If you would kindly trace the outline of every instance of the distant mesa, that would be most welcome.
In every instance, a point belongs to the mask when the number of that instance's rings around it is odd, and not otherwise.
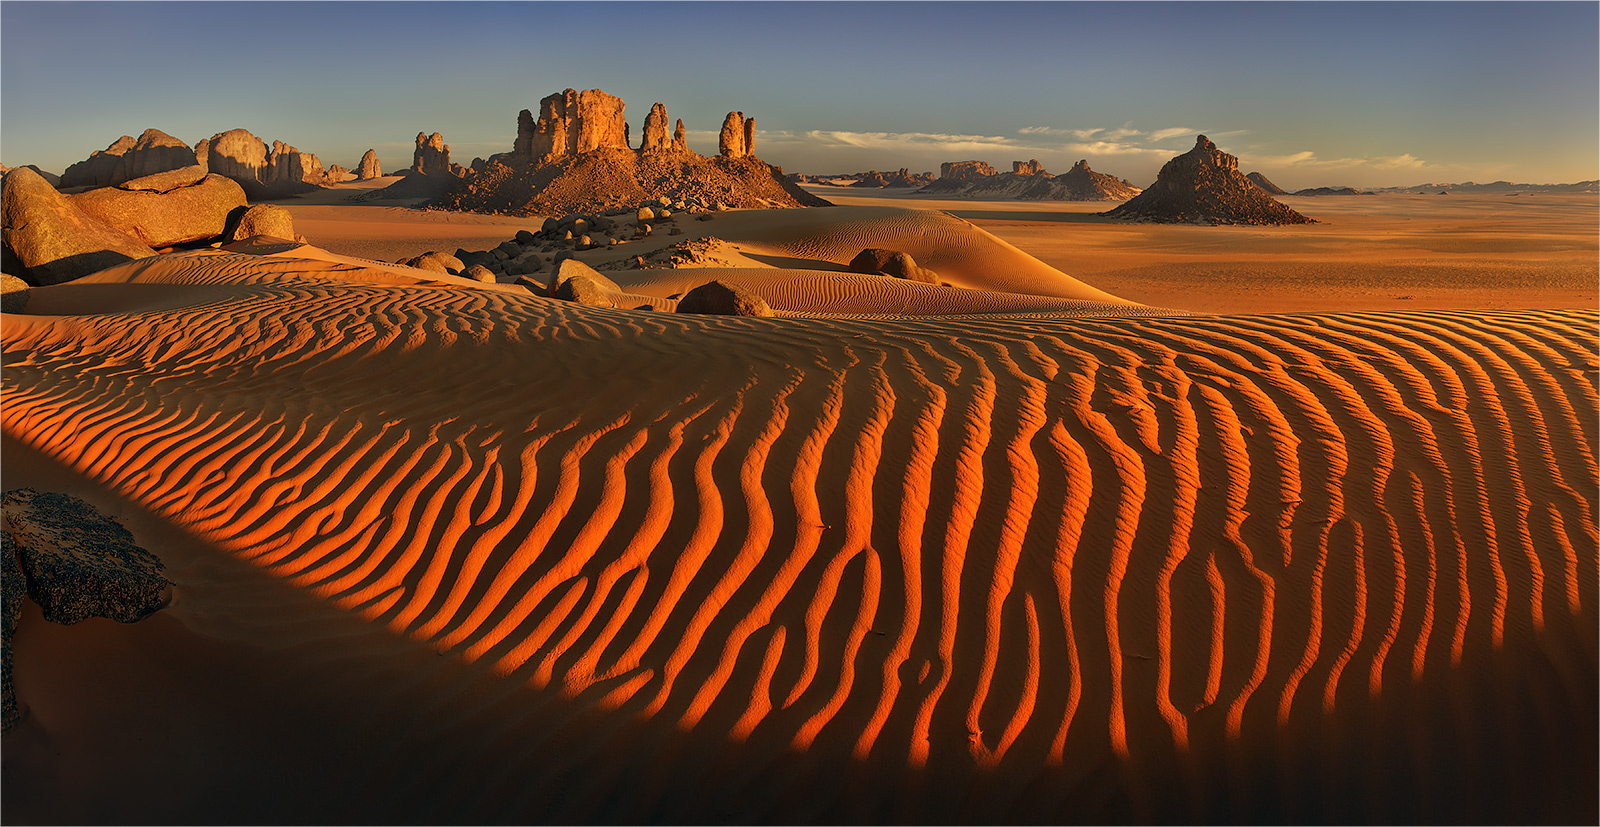
[[[1264,176],[1261,172],[1251,172],[1246,175],[1247,179],[1259,188],[1271,195],[1284,195],[1289,193]]]
[[[934,180],[931,173],[912,174],[908,168],[901,168],[897,171],[884,173],[875,170],[856,174],[856,180],[848,186],[862,188],[912,188],[926,186]]]
[[[1365,192],[1349,187],[1316,187],[1296,191],[1291,195],[1300,196],[1337,196],[1360,195],[1371,195],[1376,193]]]
[[[1052,175],[1039,160],[1013,161],[1011,173],[998,173],[989,164],[979,161],[949,162],[941,165],[941,177],[917,192],[923,194],[1006,200],[1106,201],[1125,200],[1139,194],[1140,189],[1114,176],[1093,171],[1086,160],[1079,160],[1067,173]]]
[[[468,169],[451,166],[458,174],[431,203],[449,209],[478,212],[559,215],[598,212],[633,206],[661,197],[673,201],[703,201],[737,208],[825,206],[829,203],[788,182],[781,170],[755,157],[756,121],[740,111],[729,112],[722,125],[717,156],[706,157],[687,148],[686,129],[680,119],[668,136],[668,108],[659,102],[651,107],[637,150],[631,144],[623,100],[598,89],[579,91],[568,89],[540,99],[537,118],[529,109],[518,112],[516,137],[509,152],[495,154]],[[373,195],[389,197],[399,192],[404,181]]]
[[[1127,202],[1101,215],[1126,220],[1167,223],[1273,225],[1317,223],[1275,200],[1238,170],[1236,157],[1221,151],[1205,135],[1199,135],[1193,149],[1168,161],[1162,168],[1155,183]]]

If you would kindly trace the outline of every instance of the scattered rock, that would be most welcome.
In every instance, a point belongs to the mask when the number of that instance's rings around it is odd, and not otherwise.
[[[496,282],[496,276],[493,271],[481,264],[470,264],[462,271],[461,275],[466,278],[472,279],[481,282],[492,283]]]
[[[216,238],[224,234],[230,213],[248,203],[241,185],[220,175],[205,173],[196,164],[186,168],[131,180],[119,186],[100,188],[69,196],[70,202],[92,218],[130,234],[149,247],[165,247]]]
[[[712,281],[696,287],[689,291],[678,301],[676,313],[769,317],[774,315],[772,309],[763,298],[749,290],[717,281]]]
[[[936,273],[918,265],[908,253],[880,248],[865,248],[849,263],[848,268],[850,272],[866,274],[881,274],[908,280],[931,284],[939,284],[939,279]]]
[[[621,291],[618,287],[598,271],[578,259],[569,257],[565,258],[558,257],[553,263],[550,276],[540,292],[549,295],[554,295],[558,286],[567,280],[577,276],[583,276],[603,285],[609,285],[610,289]]]
[[[91,217],[30,169],[18,168],[7,173],[0,191],[0,216],[5,246],[23,270],[17,274],[33,285],[47,285],[68,281],[123,262],[150,256],[155,251],[135,237]]]
[[[523,245],[528,245],[536,243],[537,239],[531,231],[524,229],[516,231],[514,238],[516,242]]]

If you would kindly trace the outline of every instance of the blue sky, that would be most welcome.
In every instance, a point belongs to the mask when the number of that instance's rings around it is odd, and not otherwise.
[[[459,162],[511,148],[516,112],[565,87],[604,89],[625,99],[636,138],[652,101],[688,123],[691,146],[711,152],[722,115],[735,108],[759,119],[758,155],[791,171],[828,172],[891,168],[936,169],[939,161],[975,158],[1000,166],[1034,157],[1059,172],[1079,158],[1142,186],[1199,131],[1284,186],[1375,186],[1504,178],[1535,183],[1596,179],[1600,138],[1600,3],[922,3],[467,3],[86,3],[0,2],[0,164],[32,163],[57,172],[120,136],[155,126],[190,143],[237,126],[318,154],[325,164],[353,165],[365,149],[375,147],[387,168],[408,165],[415,133],[441,131]]]

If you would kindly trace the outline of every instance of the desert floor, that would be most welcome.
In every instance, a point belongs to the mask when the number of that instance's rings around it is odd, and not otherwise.
[[[338,202],[370,183],[285,202],[313,246],[261,245],[160,255],[31,292],[27,312],[3,319],[5,486],[75,493],[122,522],[166,564],[175,602],[141,623],[49,624],[30,606],[17,635],[17,694],[28,715],[5,739],[3,818],[9,823],[1588,822],[1596,817],[1600,505],[1593,198],[1383,197],[1294,201],[1327,225],[1275,230],[1107,225],[1076,205],[935,202],[824,189],[838,209],[739,211],[677,221],[685,233],[584,254],[612,280],[605,308],[368,260],[492,246],[537,221]],[[667,313],[687,287],[715,277],[768,295],[776,319]],[[910,251],[948,286],[842,272],[856,250],[877,245]],[[688,269],[621,269],[624,259],[693,240],[706,257]]]

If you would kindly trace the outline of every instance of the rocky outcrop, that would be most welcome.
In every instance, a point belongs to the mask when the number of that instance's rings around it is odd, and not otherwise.
[[[70,166],[62,176],[61,186],[68,188],[84,186],[111,186],[131,179],[169,170],[195,165],[196,161],[195,151],[182,141],[157,129],[146,129],[137,140],[124,135],[102,151],[97,151],[84,161]]]
[[[321,163],[314,154],[302,152],[297,148],[275,139],[269,156],[268,173],[262,182],[270,188],[283,191],[316,187],[326,184],[326,173]]]
[[[672,149],[672,144],[667,132],[668,121],[666,108],[663,103],[657,102],[652,107],[644,122],[642,142],[639,151],[649,152],[654,151],[666,151]]]
[[[255,135],[244,129],[232,129],[212,136],[209,140],[200,142],[205,146],[197,149],[197,154],[208,171],[231,179],[245,187],[248,192],[263,183],[269,176],[269,150],[267,144]]]
[[[355,171],[356,180],[369,180],[382,177],[383,173],[378,157],[373,149],[369,149],[362,156]]]
[[[1118,178],[1091,170],[1086,160],[1079,160],[1068,172],[1053,176],[1037,161],[1013,161],[1013,172],[1001,174],[982,174],[987,165],[980,162],[960,162],[945,165],[946,175],[919,190],[919,194],[925,194],[1001,200],[1048,200],[1081,201],[1125,200],[1139,193],[1139,189]]]
[[[336,164],[327,168],[325,175],[325,181],[330,184],[343,182],[351,180],[355,177],[351,170],[345,168]]]
[[[682,119],[677,119],[672,140],[674,149],[683,152],[688,152],[686,137],[686,131],[684,123]]]
[[[135,543],[131,532],[81,499],[65,494],[19,489],[7,492],[0,504],[5,519],[0,534],[0,557],[4,557],[4,619],[0,658],[3,662],[4,727],[8,729],[18,721],[20,711],[15,705],[11,646],[24,594],[38,604],[46,621],[70,625],[92,618],[105,618],[124,623],[136,622],[165,607],[171,601],[172,585],[165,577],[161,560]]]
[[[94,219],[132,235],[149,248],[161,248],[214,238],[223,234],[229,215],[247,203],[246,194],[239,184],[220,175],[205,172],[198,164],[131,180],[116,186],[99,188],[68,197],[72,204]]]
[[[848,266],[850,272],[872,275],[885,275],[908,280],[931,284],[939,284],[937,273],[919,266],[907,252],[878,248],[865,248],[851,260]]]
[[[411,172],[424,175],[449,175],[451,163],[449,159],[450,149],[439,132],[429,135],[420,131],[416,137]]]
[[[879,172],[875,170],[853,175],[857,179],[848,186],[862,188],[907,188],[923,186],[932,182],[931,176],[911,173],[908,168],[902,168],[897,171],[887,173]]]
[[[1037,159],[1026,161],[1012,161],[1012,173],[1018,175],[1049,175],[1042,164]]]
[[[1274,225],[1316,223],[1272,198],[1238,171],[1236,157],[1221,151],[1205,135],[1199,135],[1193,149],[1172,159],[1162,167],[1154,184],[1126,203],[1101,215],[1128,220],[1167,223]]]
[[[1251,172],[1246,175],[1247,180],[1259,188],[1271,195],[1283,195],[1288,193],[1259,172]]]
[[[30,169],[53,186],[60,188],[61,184],[61,177],[41,169],[35,165],[28,164],[18,168],[23,168]],[[0,177],[12,169],[0,163]]]
[[[0,227],[3,231],[7,271],[35,285],[49,285],[71,280],[123,262],[150,256],[154,251],[137,238],[91,217],[30,169],[20,168],[7,173],[0,189]]]
[[[756,150],[756,118],[750,117],[745,119],[744,124],[744,156],[754,157]]]
[[[257,236],[265,236],[292,241],[296,239],[292,215],[285,207],[269,204],[257,204],[236,212],[229,222],[229,226],[224,235],[225,240],[231,243]]]
[[[581,154],[602,148],[631,149],[628,142],[628,129],[624,115],[625,104],[621,99],[600,90],[578,91],[567,89],[541,99],[538,119],[529,124],[519,116],[519,135],[515,145],[517,154],[530,158],[538,165],[546,165],[568,156]]]
[[[969,181],[976,178],[996,175],[997,171],[986,162],[974,160],[969,161],[943,162],[940,167],[940,180],[953,181]]]
[[[731,112],[726,115],[719,134],[718,151],[721,156],[729,158],[742,158],[750,154],[747,143],[748,135],[745,118],[743,112]]]
[[[1322,196],[1369,195],[1374,193],[1365,192],[1349,187],[1316,187],[1296,191],[1291,195],[1300,196]]]
[[[718,281],[711,281],[691,289],[677,303],[676,312],[690,314],[726,315],[739,316],[769,317],[774,315],[770,305],[761,297],[748,289]]]
[[[1126,200],[1139,194],[1141,190],[1114,176],[1093,171],[1086,160],[1078,160],[1069,171],[1053,178],[1051,182],[1055,191],[1049,197],[1055,200],[1075,200],[1084,201],[1107,200]]]

